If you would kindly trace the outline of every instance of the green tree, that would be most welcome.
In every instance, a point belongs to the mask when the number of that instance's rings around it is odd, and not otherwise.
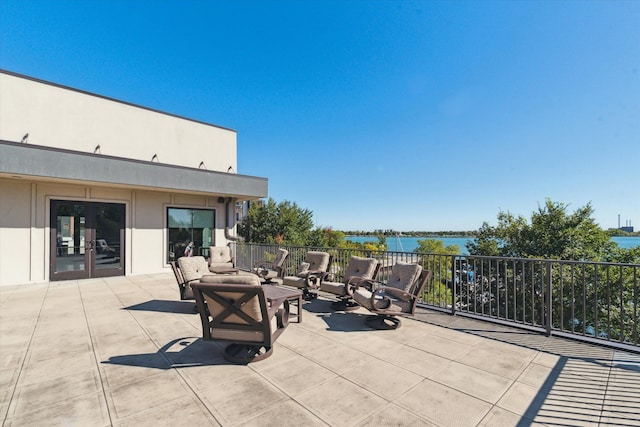
[[[486,311],[499,316],[509,317],[515,309],[514,317],[529,322],[535,322],[543,316],[543,290],[551,283],[550,295],[545,297],[553,299],[551,318],[555,327],[561,326],[566,330],[577,330],[589,335],[606,336],[615,340],[627,340],[640,332],[638,325],[634,323],[637,303],[636,266],[640,260],[639,248],[623,249],[610,240],[610,234],[599,227],[592,217],[593,211],[590,203],[569,213],[567,204],[553,202],[547,199],[545,204],[532,213],[530,220],[504,212],[498,213],[498,225],[494,227],[484,223],[478,232],[476,240],[466,245],[471,255],[494,255],[508,257],[554,259],[570,261],[590,261],[589,263],[567,262],[560,264],[534,261],[522,264],[513,262],[482,259],[474,262],[475,272],[484,272],[485,278],[476,276],[476,286],[486,290],[491,297],[482,306]],[[507,304],[510,289],[530,303],[512,307]],[[485,276],[503,278],[502,286],[497,280],[495,288]],[[622,263],[616,266],[610,262]]]
[[[599,261],[606,260],[615,245],[605,231],[601,229],[592,217],[594,211],[590,203],[570,213],[566,204],[554,202],[547,199],[545,204],[532,213],[530,221],[521,216],[515,216],[509,212],[500,211],[498,215],[498,225],[494,227],[490,226],[485,222],[479,230],[476,239],[466,245],[471,255],[481,255],[515,257]]]
[[[434,254],[445,254],[455,255],[460,254],[460,250],[459,246],[455,245],[451,245],[445,246],[442,240],[434,239],[423,239],[417,241],[418,247],[413,251],[417,253]]]
[[[422,297],[425,302],[438,305],[447,304],[451,303],[451,289],[446,285],[452,283],[451,264],[448,257],[441,257],[437,255],[456,255],[460,254],[460,248],[456,245],[451,245],[445,246],[442,240],[436,239],[422,239],[417,241],[418,246],[413,252],[423,254],[420,263],[426,269],[432,271],[433,279],[426,286]]]
[[[309,246],[326,247],[340,247],[346,236],[343,232],[334,230],[329,227],[323,228],[319,227],[314,229],[310,235]]]
[[[247,242],[256,243],[284,244],[298,246],[304,246],[310,243],[313,231],[312,211],[301,208],[295,203],[287,201],[277,203],[270,197],[264,204],[252,204],[245,219],[239,226],[239,233]]]

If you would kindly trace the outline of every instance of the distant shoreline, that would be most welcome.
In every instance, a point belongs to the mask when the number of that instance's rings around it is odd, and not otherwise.
[[[429,231],[392,231],[387,230],[383,231],[375,231],[371,232],[365,231],[342,231],[347,236],[362,237],[377,236],[381,234],[387,237],[446,237],[475,238],[477,235],[477,231],[439,231],[435,232]],[[640,231],[631,233],[616,229],[607,229],[606,231],[610,237],[640,237]]]
[[[458,246],[461,255],[469,255],[466,245],[468,241],[476,239],[472,236],[424,236],[390,235],[386,235],[385,238],[389,251],[412,252],[419,246],[418,240],[426,239],[441,240],[445,246],[454,245]],[[629,249],[640,246],[640,236],[612,236],[611,238],[620,248]],[[378,240],[377,235],[372,234],[370,235],[347,235],[346,239],[362,243],[367,242],[375,242]]]
[[[381,233],[377,232],[361,232],[343,231],[346,236],[368,237],[373,236],[377,236],[381,234],[387,237],[456,237],[471,238],[476,237],[477,233],[472,231],[456,231],[428,232],[392,232],[394,233],[386,232]]]

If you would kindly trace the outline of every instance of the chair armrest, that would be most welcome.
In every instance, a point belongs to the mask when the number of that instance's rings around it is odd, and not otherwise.
[[[370,304],[373,309],[373,312],[379,311],[383,312],[392,305],[392,301],[385,293],[384,287],[380,287],[371,293]]]
[[[272,261],[264,260],[259,260],[254,263],[254,268],[263,268],[269,266],[269,267],[273,267],[273,263]]]
[[[385,293],[390,295],[395,298],[396,298],[405,302],[410,301],[414,299],[414,295],[399,289],[391,287],[385,287],[384,289]]]
[[[352,276],[345,284],[345,288],[347,295],[353,296],[353,292],[360,287],[366,288],[367,290],[371,291],[374,286],[375,280],[370,279],[357,276]]]
[[[331,272],[324,272],[324,273],[320,279],[322,282],[327,281],[334,281],[336,274]]]
[[[309,270],[305,278],[307,287],[313,289],[317,289],[320,285],[321,282],[327,273],[327,272],[320,270]]]
[[[364,287],[365,288],[371,292],[373,292],[373,289],[381,287],[384,287],[385,283],[374,279],[362,279],[354,286],[354,290],[360,287]]]

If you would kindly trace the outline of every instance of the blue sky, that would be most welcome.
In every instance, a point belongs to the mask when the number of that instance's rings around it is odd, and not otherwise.
[[[473,230],[486,221],[494,225],[499,209],[528,217],[547,198],[570,205],[570,211],[591,202],[598,222],[605,228],[617,226],[618,216],[640,229],[640,1],[391,1],[377,0],[305,1],[177,1],[125,0],[59,1],[3,0],[0,4],[0,68],[234,129],[238,131],[238,173],[269,178],[269,195],[277,201],[288,200],[313,211],[315,224],[345,230]]]

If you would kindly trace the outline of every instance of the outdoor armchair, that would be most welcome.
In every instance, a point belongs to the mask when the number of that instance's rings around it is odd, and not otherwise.
[[[371,280],[376,278],[380,265],[377,259],[352,256],[349,261],[344,274],[344,282],[339,282],[333,281],[335,277],[335,273],[326,273],[322,279],[320,285],[320,290],[337,295],[339,299],[331,303],[331,307],[335,310],[345,310],[349,311],[358,309],[359,305],[352,299],[353,291],[357,286],[365,280]]]
[[[360,287],[353,292],[353,299],[374,314],[366,318],[366,324],[375,329],[397,329],[401,324],[398,316],[414,316],[415,308],[426,284],[431,276],[431,272],[423,269],[417,264],[396,263],[393,267],[391,275],[386,284],[374,281],[366,281],[371,288]],[[375,288],[376,283],[380,286]]]
[[[272,283],[273,279],[283,279],[286,269],[286,264],[289,253],[286,249],[278,248],[277,253],[273,261],[265,260],[257,261],[251,271],[261,277],[263,282],[268,284]]]
[[[265,293],[265,287],[261,286],[259,278],[253,275],[217,275],[204,277],[203,282],[192,285],[196,302],[201,319],[204,340],[217,340],[229,342],[224,351],[224,358],[231,362],[244,364],[265,359],[272,354],[274,342],[288,325],[289,311],[289,304],[286,298],[267,300]]]
[[[230,247],[226,246],[209,246],[209,253],[208,266],[211,271],[222,268],[235,268],[235,263],[234,259],[232,256]]]
[[[284,285],[296,287],[303,290],[303,299],[308,300],[313,299],[317,297],[317,293],[310,291],[318,288],[323,275],[328,272],[331,265],[332,259],[331,255],[326,252],[314,251],[310,251],[305,254],[305,260],[301,263],[295,276],[286,276],[282,279]]]
[[[187,284],[182,273],[181,269],[176,261],[169,261],[173,272],[176,279],[180,294],[180,300],[194,299],[193,293],[191,289]]]
[[[184,281],[185,293],[191,292],[189,291],[190,285],[199,281],[203,275],[211,274],[209,270],[207,260],[201,256],[195,256],[191,257],[180,257],[177,261],[177,266]]]

